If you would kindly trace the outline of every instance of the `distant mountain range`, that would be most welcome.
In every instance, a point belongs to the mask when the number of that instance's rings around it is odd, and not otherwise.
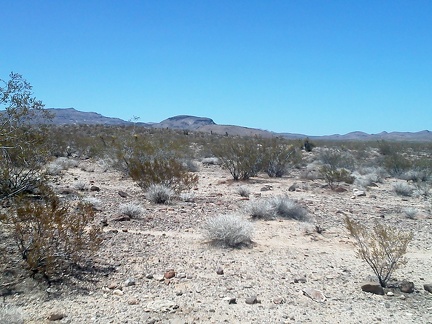
[[[337,134],[324,136],[309,136],[304,134],[282,133],[278,133],[257,129],[233,125],[217,125],[211,118],[179,115],[164,120],[158,123],[148,123],[136,122],[135,124],[143,127],[156,128],[182,129],[187,130],[218,134],[224,134],[246,136],[260,136],[265,137],[280,136],[291,139],[303,139],[308,138],[318,140],[346,140],[359,141],[378,140],[401,141],[432,141],[432,132],[427,130],[416,132],[382,132],[378,134],[369,134],[357,131],[342,135]],[[96,125],[100,124],[109,125],[132,125],[133,121],[127,121],[117,118],[106,117],[98,113],[79,111],[73,108],[47,108],[54,116],[52,123],[56,125],[81,124]]]

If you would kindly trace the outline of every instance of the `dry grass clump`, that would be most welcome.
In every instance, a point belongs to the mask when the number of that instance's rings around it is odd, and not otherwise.
[[[95,197],[87,197],[83,198],[83,200],[84,203],[89,205],[90,206],[95,210],[100,210],[102,209],[102,205],[101,200]]]
[[[175,196],[175,192],[169,187],[165,185],[161,184],[154,184],[150,185],[146,194],[147,199],[152,202],[158,204],[169,204]]]
[[[144,212],[144,208],[141,206],[131,202],[129,203],[121,204],[119,207],[119,212],[124,215],[126,215],[132,218],[137,218],[143,214]]]
[[[278,196],[274,197],[253,201],[248,205],[247,210],[249,214],[254,219],[258,219],[271,220],[279,217],[280,218],[292,219],[302,221],[308,221],[308,214],[305,208],[301,206],[296,202],[290,199],[286,196]]]
[[[241,186],[237,188],[237,193],[242,197],[249,197],[250,193],[250,189],[248,187],[244,186]]]
[[[195,200],[195,196],[193,192],[181,192],[179,196],[180,200],[184,202],[194,202]]]
[[[240,216],[232,215],[221,215],[210,219],[204,224],[203,231],[204,237],[213,244],[224,247],[239,248],[239,247],[248,246],[252,243],[253,225],[249,221],[243,220]]]
[[[406,218],[412,219],[416,219],[415,218],[418,213],[418,210],[412,207],[408,207],[403,209],[402,208],[402,213],[404,214]]]
[[[3,304],[3,306],[0,306],[0,323],[15,324],[23,324],[24,322],[22,314],[16,307],[12,307],[7,305],[8,304]]]
[[[406,183],[399,182],[393,185],[393,190],[397,195],[401,196],[408,197],[412,196],[414,190],[415,189]]]

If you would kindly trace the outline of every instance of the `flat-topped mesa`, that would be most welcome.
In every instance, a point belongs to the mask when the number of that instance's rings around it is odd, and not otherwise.
[[[185,115],[180,115],[172,117],[166,119],[159,123],[156,127],[164,128],[183,129],[197,129],[203,126],[210,125],[217,125],[212,119],[205,117],[200,117]]]

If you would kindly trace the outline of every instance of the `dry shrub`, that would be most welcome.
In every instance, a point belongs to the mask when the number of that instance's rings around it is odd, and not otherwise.
[[[386,287],[388,281],[391,277],[392,273],[401,266],[406,264],[407,260],[404,256],[406,253],[407,247],[413,237],[413,232],[403,232],[376,222],[373,228],[368,228],[346,217],[345,222],[347,229],[354,238],[357,249],[357,256],[367,262],[377,277],[381,286]]]

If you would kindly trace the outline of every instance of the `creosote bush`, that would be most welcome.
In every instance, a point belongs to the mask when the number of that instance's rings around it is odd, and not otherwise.
[[[210,219],[205,224],[203,228],[204,237],[213,244],[225,247],[240,248],[238,247],[248,246],[252,243],[253,227],[249,221],[243,220],[240,216],[232,215],[221,215]]]
[[[62,202],[52,193],[47,188],[41,200],[36,200],[27,197],[17,198],[14,203],[2,216],[4,226],[9,227],[22,258],[33,273],[39,273],[48,279],[62,274],[72,266],[79,264],[97,250],[101,242],[101,233],[100,228],[92,226],[94,219],[94,213],[92,207],[84,203],[79,203],[73,206]]]
[[[194,174],[189,173],[186,167],[180,162],[173,158],[166,159],[160,158],[155,158],[145,161],[141,161],[138,159],[132,159],[128,161],[129,174],[133,180],[137,182],[140,187],[145,190],[155,184],[163,185],[171,188],[177,192],[190,189],[198,183],[198,176]]]
[[[370,266],[377,277],[381,286],[385,288],[394,271],[401,266],[407,264],[407,259],[403,256],[406,254],[407,248],[413,237],[413,232],[403,232],[388,226],[376,222],[373,228],[369,228],[346,217],[345,222],[347,229],[354,238],[357,249],[357,256],[365,261]]]

